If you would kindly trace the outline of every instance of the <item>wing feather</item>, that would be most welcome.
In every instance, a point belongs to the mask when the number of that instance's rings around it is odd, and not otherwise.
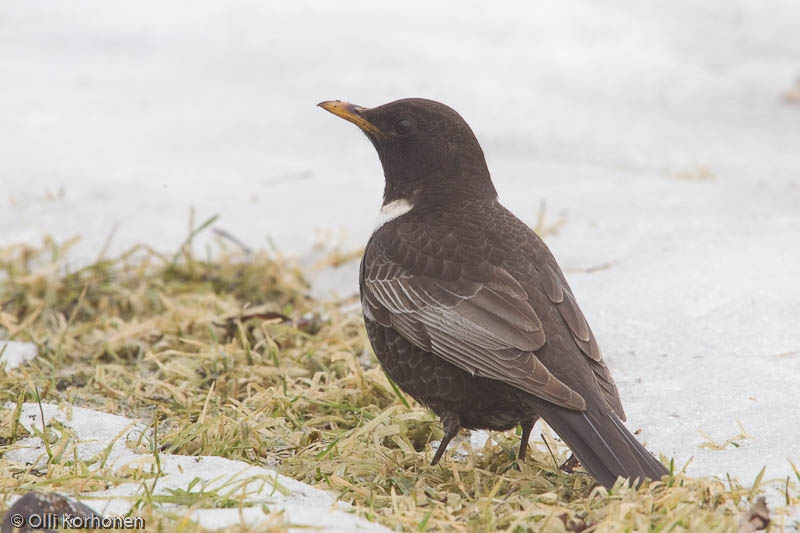
[[[591,366],[596,381],[608,404],[621,419],[625,421],[625,416],[615,383],[602,358],[602,354],[595,338],[582,312],[562,277],[550,264],[545,266],[542,286],[549,299],[556,305],[560,315],[566,324],[576,344],[584,355],[591,360]]]
[[[384,316],[374,309],[382,307],[388,311],[390,325],[411,342],[420,347],[475,375],[501,380],[537,396],[571,409],[585,409],[585,402],[581,396],[553,375],[535,355],[535,351],[543,346],[546,340],[541,321],[528,300],[523,287],[502,267],[494,268],[495,276],[488,282],[481,283],[461,278],[449,283],[427,276],[399,276],[387,280],[386,274],[393,269],[379,267],[374,277],[367,271],[362,282],[362,305],[375,317]],[[444,271],[436,268],[436,274]]]
[[[549,320],[560,315],[564,325],[562,339],[571,337],[581,353],[586,356],[600,391],[615,412],[624,418],[616,387],[606,367],[596,341],[563,276],[543,243],[533,234],[527,254],[541,258],[526,270],[524,283],[503,266],[489,261],[465,261],[461,255],[461,245],[468,244],[475,251],[492,249],[488,241],[462,241],[444,226],[420,232],[420,226],[405,223],[396,225],[394,235],[388,237],[388,225],[383,226],[384,239],[368,245],[361,271],[362,307],[367,318],[394,329],[413,344],[474,375],[500,380],[566,408],[581,410],[586,408],[586,402],[580,394],[553,375],[536,354],[547,344],[546,332],[535,307],[549,301],[554,311],[546,310]],[[471,234],[464,232],[462,239],[472,239]]]

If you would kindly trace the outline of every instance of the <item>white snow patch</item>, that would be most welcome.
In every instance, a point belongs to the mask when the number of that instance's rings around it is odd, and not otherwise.
[[[25,362],[33,359],[38,355],[38,350],[35,344],[29,342],[7,341],[0,340],[0,367],[5,367],[7,371],[16,368]]]
[[[374,532],[389,531],[382,527],[359,518],[347,512],[350,507],[345,503],[337,502],[334,495],[279,474],[270,469],[252,466],[242,462],[213,456],[185,456],[161,453],[158,457],[161,473],[155,483],[155,494],[166,494],[177,489],[212,492],[237,498],[244,494],[252,507],[225,509],[208,509],[192,510],[190,517],[207,529],[217,529],[244,523],[251,525],[274,522],[277,518],[263,513],[262,506],[271,513],[281,512],[291,530],[304,531],[308,528],[321,528],[326,531],[339,532],[357,531]],[[151,465],[155,472],[156,466],[154,455],[142,450],[129,448],[127,443],[136,441],[150,430],[134,420],[89,409],[69,406],[65,408],[50,404],[24,403],[19,421],[28,431],[39,430],[57,420],[77,436],[76,453],[81,460],[102,459],[99,464],[116,468]],[[81,493],[81,500],[101,514],[124,514],[131,510],[132,496],[143,496],[142,483],[121,484],[106,491]],[[21,440],[4,455],[10,463],[29,464],[43,464],[47,457],[40,437],[30,437]]]

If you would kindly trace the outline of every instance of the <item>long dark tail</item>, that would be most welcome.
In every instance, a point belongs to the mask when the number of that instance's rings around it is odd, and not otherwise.
[[[628,478],[637,486],[646,478],[657,480],[669,472],[666,467],[642,446],[613,412],[604,413],[592,406],[586,411],[575,411],[550,405],[546,409],[540,409],[539,413],[576,455],[586,470],[605,487],[610,488],[616,481],[618,477]]]

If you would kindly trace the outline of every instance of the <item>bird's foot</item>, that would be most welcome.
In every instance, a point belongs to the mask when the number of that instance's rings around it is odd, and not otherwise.
[[[561,470],[568,473],[574,473],[575,469],[581,466],[580,462],[575,454],[571,454],[570,456],[560,467]]]

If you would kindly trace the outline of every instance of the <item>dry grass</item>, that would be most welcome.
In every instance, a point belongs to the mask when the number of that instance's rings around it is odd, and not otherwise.
[[[40,357],[16,370],[0,370],[0,453],[24,436],[15,409],[1,406],[35,400],[80,406],[141,418],[157,430],[153,440],[124,435],[147,454],[215,455],[271,467],[288,476],[332,491],[355,506],[358,514],[397,530],[526,531],[736,531],[740,516],[757,498],[760,479],[751,487],[710,479],[689,479],[677,473],[636,491],[619,485],[609,492],[581,474],[565,474],[556,467],[568,451],[551,436],[544,434],[521,469],[515,468],[516,433],[495,434],[483,449],[473,450],[462,440],[436,468],[427,465],[432,455],[429,442],[442,436],[433,415],[398,393],[375,363],[358,313],[342,310],[342,303],[309,300],[303,275],[289,261],[274,254],[220,251],[216,260],[200,260],[192,255],[190,238],[178,254],[168,257],[140,245],[120,257],[71,271],[63,258],[70,245],[47,241],[40,249],[21,245],[0,250],[0,338],[34,342]],[[0,514],[8,505],[8,496],[36,489],[79,494],[141,479],[143,472],[83,463],[68,454],[69,431],[44,427],[49,445],[47,465],[33,469],[0,461]],[[200,531],[199,527],[161,508],[165,498],[142,494],[133,511],[150,525],[170,530]],[[167,496],[166,501],[189,506],[224,507],[243,505],[235,496],[187,489]],[[786,502],[798,503],[797,481],[786,481]],[[273,517],[275,531],[286,527],[280,516]]]

